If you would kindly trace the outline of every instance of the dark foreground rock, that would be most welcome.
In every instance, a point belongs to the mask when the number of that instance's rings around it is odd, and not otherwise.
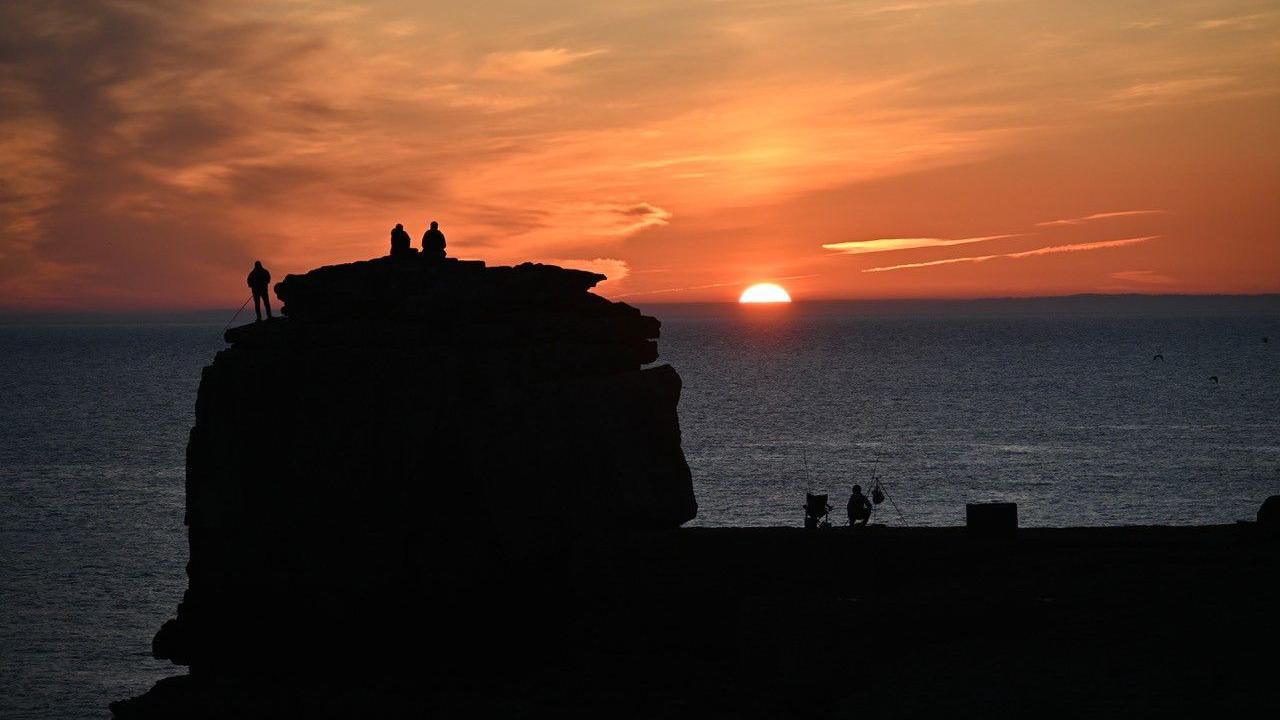
[[[1253,525],[1169,528],[1021,529],[1016,540],[970,540],[963,529],[875,528],[808,533],[798,529],[684,529],[635,532],[581,543],[566,563],[573,568],[562,605],[528,605],[520,592],[509,598],[509,613],[541,606],[542,618],[498,639],[477,626],[475,652],[445,653],[428,644],[407,655],[360,658],[377,671],[330,678],[316,675],[275,678],[187,677],[169,679],[144,697],[115,706],[118,717],[647,717],[1269,717],[1280,708],[1274,688],[1280,595],[1280,543]],[[422,613],[402,621],[446,626],[457,618]]]

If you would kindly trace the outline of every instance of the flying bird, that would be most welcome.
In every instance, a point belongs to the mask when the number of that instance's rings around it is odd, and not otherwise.
[[[1218,376],[1214,375],[1209,378],[1215,385],[1219,383],[1219,379]]]
[[[1153,361],[1164,361],[1164,357],[1162,353],[1158,353],[1153,357]]]

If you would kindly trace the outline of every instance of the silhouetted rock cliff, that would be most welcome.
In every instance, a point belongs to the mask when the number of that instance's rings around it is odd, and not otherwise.
[[[519,588],[520,601],[556,594],[565,552],[583,538],[625,530],[675,527],[696,515],[689,470],[681,450],[677,411],[681,379],[669,365],[641,369],[656,359],[659,322],[633,308],[587,292],[604,276],[549,266],[485,267],[482,262],[427,261],[412,255],[331,266],[288,277],[274,287],[287,318],[241,326],[225,333],[229,344],[203,372],[187,457],[187,520],[190,536],[189,588],[176,617],[154,639],[155,656],[191,665],[194,674],[278,672],[280,667],[340,669],[465,638],[452,624]]]

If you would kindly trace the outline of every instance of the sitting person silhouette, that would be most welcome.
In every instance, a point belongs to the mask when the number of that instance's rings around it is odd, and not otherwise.
[[[411,237],[404,229],[402,224],[397,223],[391,232],[391,256],[400,256],[412,254],[411,241]]]
[[[847,505],[847,510],[850,528],[859,525],[866,526],[870,519],[872,504],[863,493],[860,485],[856,484],[852,486],[852,492]]]
[[[422,251],[425,256],[430,259],[443,259],[446,255],[446,242],[444,234],[438,229],[438,222],[433,220],[430,224],[430,228],[425,232],[422,238]]]
[[[261,322],[262,318],[260,303],[265,305],[268,320],[272,318],[272,313],[268,293],[268,288],[271,278],[269,271],[259,261],[255,261],[254,267],[247,277],[247,283],[252,293],[257,318],[257,322]]]

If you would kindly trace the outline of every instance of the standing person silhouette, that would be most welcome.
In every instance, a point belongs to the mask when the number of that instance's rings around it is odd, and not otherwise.
[[[268,319],[272,319],[272,312],[268,292],[271,276],[268,270],[259,261],[255,261],[254,267],[247,276],[247,284],[251,290],[254,303],[257,322],[262,322],[262,316],[260,304],[265,304]]]
[[[429,229],[425,232],[422,238],[422,250],[425,256],[430,259],[443,259],[446,255],[446,242],[444,234],[438,229],[438,221],[431,221]]]

